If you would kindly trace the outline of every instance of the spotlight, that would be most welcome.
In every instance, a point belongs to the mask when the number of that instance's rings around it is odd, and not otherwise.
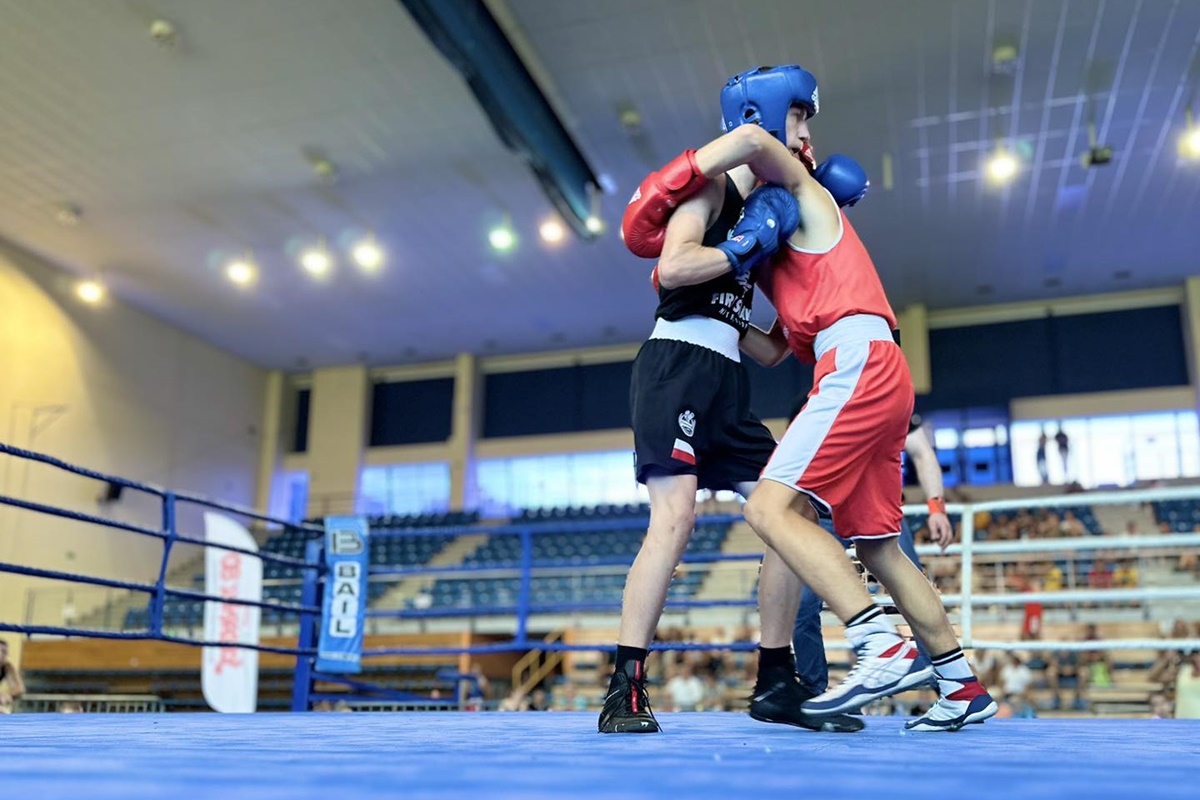
[[[602,219],[595,215],[590,215],[585,221],[585,226],[588,231],[596,234],[601,233],[604,229],[604,224]]]
[[[998,148],[988,161],[986,165],[986,172],[988,177],[993,183],[1000,184],[1006,183],[1014,177],[1018,169],[1018,160],[1014,155],[1003,148]]]
[[[561,222],[555,218],[551,218],[543,221],[539,228],[539,234],[544,242],[553,244],[562,241],[565,235],[565,230]]]
[[[382,250],[373,238],[362,240],[352,248],[352,256],[354,260],[364,271],[373,272],[382,266],[384,256]]]
[[[1200,159],[1200,125],[1197,125],[1185,132],[1181,142],[1183,152],[1189,157],[1195,159]]]
[[[332,265],[330,257],[326,250],[322,247],[313,247],[304,251],[301,256],[301,266],[312,276],[316,278],[321,278],[327,275]]]
[[[94,305],[102,301],[106,294],[106,290],[103,284],[97,280],[85,280],[78,283],[76,287],[76,293],[80,300],[86,303]]]
[[[247,287],[253,284],[257,277],[257,270],[254,264],[248,260],[244,259],[238,259],[230,262],[226,267],[225,274],[228,280],[239,287]]]
[[[488,239],[490,244],[495,250],[503,252],[511,250],[516,244],[517,238],[515,233],[510,226],[506,224],[493,228],[488,234]]]

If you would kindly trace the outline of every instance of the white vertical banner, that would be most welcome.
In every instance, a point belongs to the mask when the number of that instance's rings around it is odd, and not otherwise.
[[[257,552],[257,544],[243,525],[221,514],[205,512],[204,517],[207,546],[205,556],[206,595],[257,601],[262,600],[262,562],[259,558],[222,549],[223,544]],[[202,690],[206,703],[216,711],[226,713],[253,713],[257,708],[258,651],[240,648],[205,646],[202,655]],[[261,608],[208,600],[204,604],[204,640],[224,643],[259,644]]]

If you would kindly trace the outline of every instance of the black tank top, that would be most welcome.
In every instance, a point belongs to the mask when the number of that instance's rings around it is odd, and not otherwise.
[[[744,335],[749,326],[753,293],[753,277],[740,281],[731,271],[700,284],[668,288],[660,287],[656,317],[671,321],[679,320],[690,316],[700,316],[712,318],[728,324]],[[711,247],[727,239],[728,234],[740,217],[744,202],[733,180],[726,176],[724,201],[717,220],[706,230],[702,245]]]

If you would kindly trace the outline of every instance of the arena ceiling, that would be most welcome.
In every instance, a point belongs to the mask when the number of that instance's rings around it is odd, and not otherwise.
[[[737,3],[726,0],[512,0],[490,4],[609,193],[600,210],[610,229],[596,241],[543,245],[536,230],[552,207],[520,158],[504,147],[467,87],[395,0],[254,0],[198,3],[182,0],[0,0],[0,237],[40,254],[74,275],[101,274],[115,296],[259,364],[290,369],[358,361],[393,365],[444,358],[457,352],[506,353],[635,342],[649,331],[654,303],[647,281],[649,265],[627,254],[614,232],[625,200],[646,170],[717,133],[716,95],[726,76],[753,65],[801,61],[821,79],[822,111],[812,126],[818,154],[840,151],[859,157],[875,179],[870,197],[851,212],[897,308],[921,301],[934,309],[1172,285],[1199,270],[1200,165],[1186,161],[1177,148],[1188,107],[1199,101],[1200,3],[1170,0],[757,0]],[[372,231],[389,252],[388,266],[373,278],[358,273],[340,249],[355,231]],[[981,180],[981,165],[1000,141],[1022,157],[1017,180],[1000,190]],[[329,280],[311,281],[295,265],[298,248],[323,240],[340,258]],[[222,276],[226,259],[248,252],[262,271],[253,290],[236,289]],[[512,253],[500,256],[489,248],[487,230],[508,216],[522,240]],[[1090,129],[1115,155],[1105,167],[1083,167]],[[157,46],[147,32],[154,18],[171,20],[179,32],[174,48]],[[333,164],[337,181],[322,180],[313,168]]]

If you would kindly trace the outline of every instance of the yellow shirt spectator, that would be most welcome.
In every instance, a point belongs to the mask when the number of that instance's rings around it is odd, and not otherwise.
[[[1064,575],[1062,570],[1058,565],[1053,565],[1047,573],[1045,579],[1043,587],[1045,591],[1062,591],[1064,584]]]

